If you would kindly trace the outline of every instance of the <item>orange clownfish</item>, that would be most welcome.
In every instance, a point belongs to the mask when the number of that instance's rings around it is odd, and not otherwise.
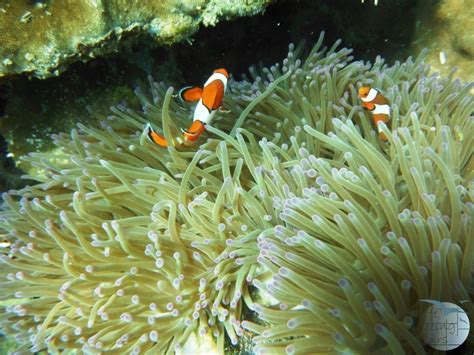
[[[362,107],[372,112],[372,118],[379,132],[379,136],[383,141],[387,141],[387,137],[385,135],[378,127],[378,122],[383,121],[386,125],[390,119],[390,108],[388,100],[377,90],[373,88],[367,87],[361,87],[358,92],[358,95],[362,102]]]
[[[188,102],[198,102],[195,108],[192,125],[186,130],[182,130],[184,136],[175,138],[180,145],[188,141],[196,141],[201,134],[205,131],[205,125],[210,123],[217,109],[222,108],[222,102],[227,86],[229,75],[226,69],[215,69],[202,88],[189,86],[184,88],[179,91],[179,95],[182,100]],[[149,139],[162,147],[167,147],[168,143],[164,137],[155,132],[149,124],[145,128]]]

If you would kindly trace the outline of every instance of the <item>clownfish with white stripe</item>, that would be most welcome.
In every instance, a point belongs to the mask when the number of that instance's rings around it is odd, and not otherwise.
[[[215,70],[205,83],[203,87],[185,87],[179,91],[179,97],[186,102],[197,102],[194,112],[193,121],[192,125],[186,130],[182,130],[184,136],[180,137],[176,137],[176,141],[180,144],[196,141],[205,130],[206,124],[210,124],[217,110],[222,108],[222,102],[227,86],[229,75],[226,69],[221,68]],[[166,147],[169,145],[165,138],[154,131],[150,124],[147,124],[146,128],[147,137],[154,143],[162,147]]]
[[[379,132],[379,136],[383,141],[387,141],[387,137],[378,127],[378,122],[383,121],[386,125],[390,120],[390,108],[388,100],[377,90],[373,88],[369,87],[361,87],[358,92],[358,96],[362,102],[362,107],[367,110],[371,111],[373,121]]]

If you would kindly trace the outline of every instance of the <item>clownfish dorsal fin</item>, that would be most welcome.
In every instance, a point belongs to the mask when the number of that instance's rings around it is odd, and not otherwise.
[[[189,102],[194,102],[199,100],[202,96],[203,89],[199,87],[194,86],[189,86],[182,88],[179,92],[179,97],[180,97],[182,101]]]

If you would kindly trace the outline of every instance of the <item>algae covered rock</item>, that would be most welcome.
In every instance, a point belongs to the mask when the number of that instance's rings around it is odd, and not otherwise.
[[[424,48],[428,48],[428,54],[425,62],[430,64],[434,70],[447,75],[454,65],[459,69],[456,75],[467,81],[474,81],[474,32],[468,29],[474,28],[474,8],[471,1],[465,0],[443,0],[432,3],[428,1],[421,3],[416,29],[414,34],[410,51],[415,53]]]
[[[100,0],[82,1],[38,1],[17,0],[0,3],[0,78],[17,74],[27,73],[40,78],[44,78],[57,75],[71,63],[78,60],[84,61],[116,50],[119,44],[126,39],[134,38],[139,34],[146,34],[150,36],[150,45],[157,43],[173,43],[186,39],[196,31],[200,24],[214,25],[222,19],[228,19],[239,16],[253,15],[264,10],[271,0],[228,1],[185,0],[151,0],[135,2],[125,1],[104,1]]]

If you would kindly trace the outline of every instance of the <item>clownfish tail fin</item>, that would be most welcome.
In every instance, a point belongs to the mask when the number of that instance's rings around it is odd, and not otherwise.
[[[155,132],[149,123],[148,122],[145,128],[145,129],[148,139],[152,142],[162,147],[167,147],[168,145],[166,139]]]
[[[199,87],[196,87],[188,86],[181,89],[178,94],[182,101],[189,102],[194,102],[199,100],[202,96],[203,89]]]

